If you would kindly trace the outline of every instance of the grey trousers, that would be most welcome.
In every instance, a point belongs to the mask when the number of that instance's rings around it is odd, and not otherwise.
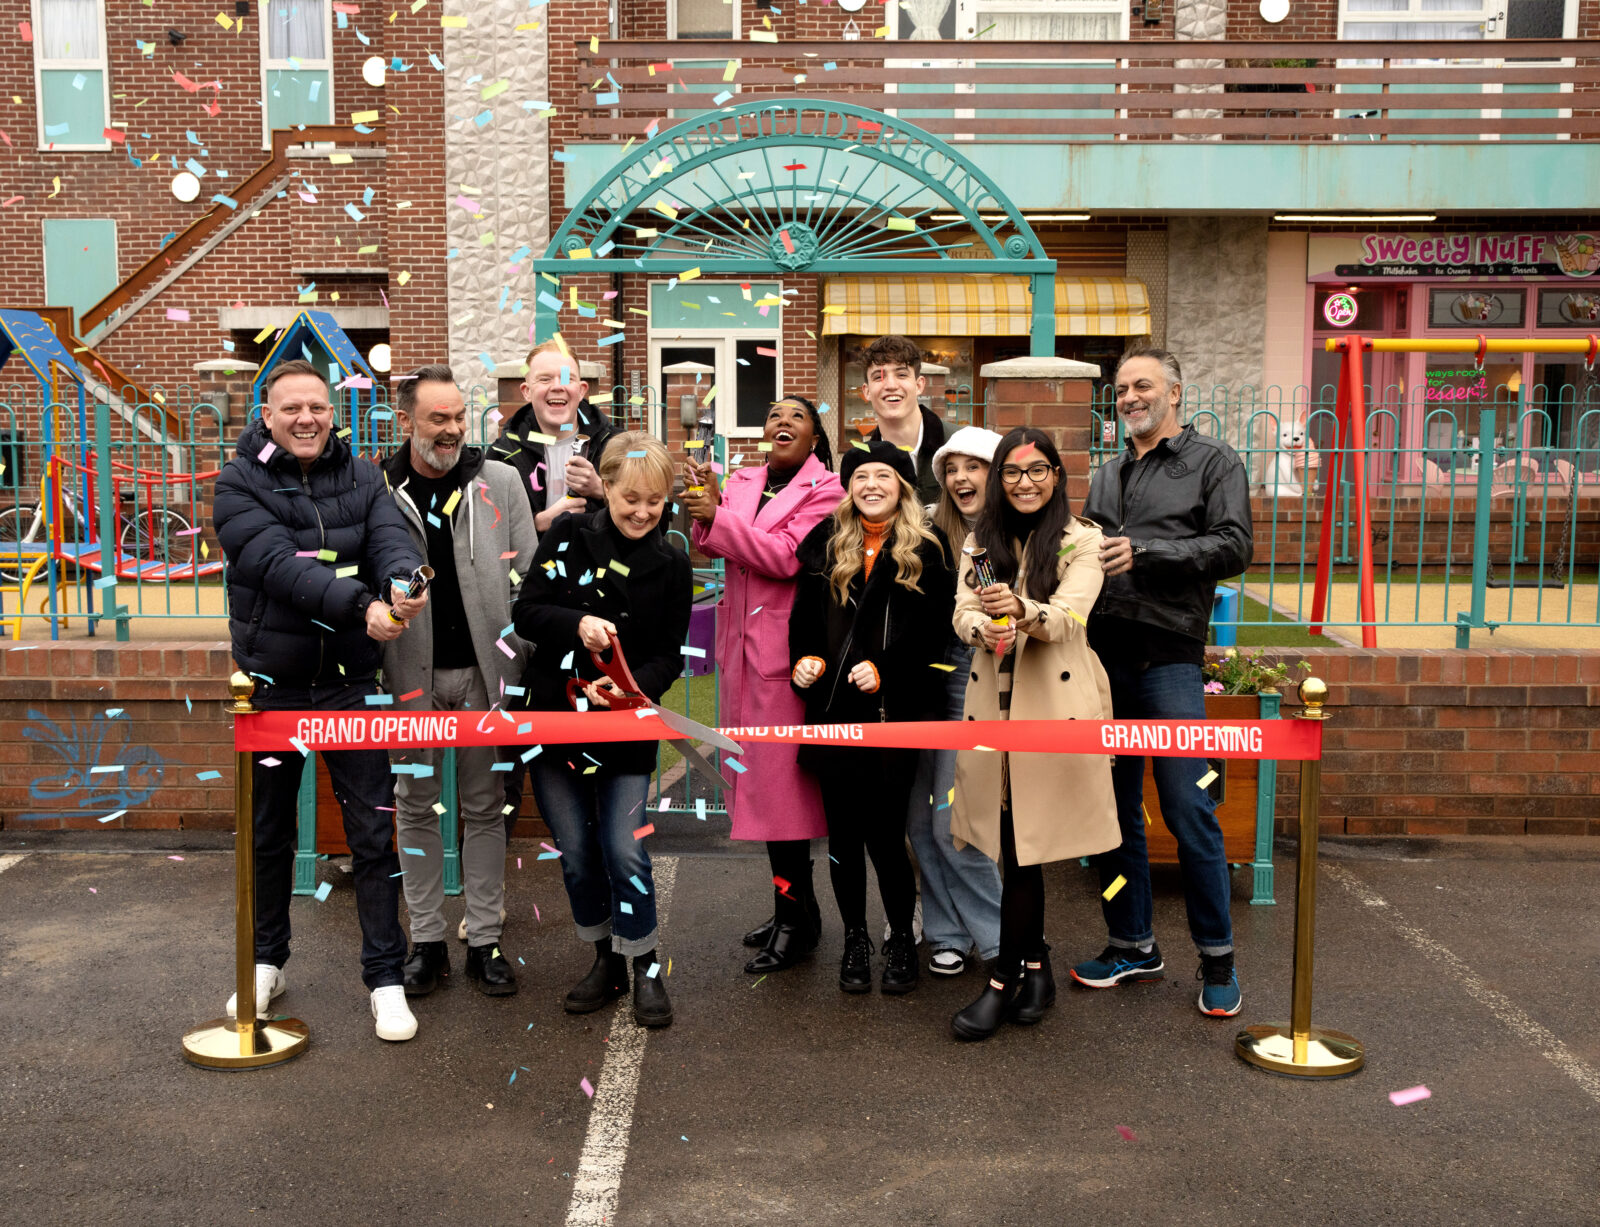
[[[500,912],[504,904],[506,834],[503,816],[504,787],[500,776],[491,772],[497,750],[492,747],[455,747],[457,788],[462,836],[461,859],[469,946],[497,943],[502,931]],[[396,775],[395,800],[403,883],[413,942],[446,940],[447,926],[443,910],[443,851],[438,814],[433,807],[440,800],[442,748],[407,751],[405,761],[434,766],[432,776]],[[478,669],[434,670],[432,709],[486,711],[490,703]],[[409,854],[405,849],[418,849],[422,855]]]

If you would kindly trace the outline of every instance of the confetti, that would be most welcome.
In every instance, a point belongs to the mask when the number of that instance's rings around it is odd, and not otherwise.
[[[1108,901],[1114,897],[1127,883],[1125,876],[1119,874],[1102,893],[1102,898]]]
[[[1131,1128],[1123,1125],[1117,1125],[1116,1130],[1125,1141],[1138,1141],[1137,1136]]]
[[[1202,789],[1208,788],[1218,777],[1216,770],[1208,770],[1206,774],[1197,781],[1197,786]]]
[[[1431,1098],[1431,1092],[1425,1085],[1420,1085],[1398,1091],[1390,1092],[1388,1097],[1394,1106],[1404,1106]]]
[[[647,823],[633,831],[633,838],[637,841],[655,832],[655,826],[651,823]]]
[[[325,901],[331,893],[332,886],[331,882],[325,881],[319,885],[314,893],[314,898],[319,902]]]
[[[580,1078],[580,1086],[587,1097],[592,1099],[595,1093],[594,1088],[587,1077]]]
[[[212,780],[221,778],[221,772],[214,770],[202,772],[197,774],[196,779],[200,781]]]

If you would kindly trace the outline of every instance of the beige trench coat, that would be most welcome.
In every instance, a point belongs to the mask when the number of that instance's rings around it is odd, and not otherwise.
[[[1074,521],[1063,534],[1061,550],[1074,547],[1057,562],[1058,584],[1048,602],[1042,605],[1023,596],[1025,573],[1011,586],[1023,601],[1024,617],[1012,621],[1019,634],[1011,650],[1016,653],[1010,712],[1011,719],[1110,719],[1113,710],[1107,674],[1088,644],[1085,625],[1071,614],[1086,618],[1102,588],[1101,530],[1085,521]],[[1119,846],[1121,839],[1112,785],[1110,756],[1037,753],[1009,754],[1010,787],[1018,864],[1040,864],[1103,852]],[[995,751],[958,752],[951,832],[958,847],[971,844],[996,861],[1001,860],[1000,831],[1003,756]],[[978,644],[966,693],[965,718],[980,720],[1000,719],[996,657],[982,647],[978,629],[987,616],[967,579],[972,560],[963,551],[953,626],[961,641]]]

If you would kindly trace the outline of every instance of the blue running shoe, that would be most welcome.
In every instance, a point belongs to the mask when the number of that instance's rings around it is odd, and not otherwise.
[[[1157,945],[1153,944],[1148,953],[1127,947],[1108,946],[1097,958],[1074,965],[1069,973],[1076,982],[1089,988],[1109,988],[1128,980],[1153,982],[1163,978],[1164,963]]]
[[[1210,956],[1202,954],[1196,977],[1204,982],[1198,1000],[1198,1008],[1202,1014],[1213,1017],[1232,1017],[1240,1012],[1242,997],[1235,969],[1233,952],[1222,955]]]

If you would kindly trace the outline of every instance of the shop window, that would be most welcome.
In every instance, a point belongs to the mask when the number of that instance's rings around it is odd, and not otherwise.
[[[1317,290],[1313,326],[1316,331],[1372,333],[1385,329],[1385,296],[1383,291],[1362,291],[1354,288],[1333,287]]]
[[[1558,288],[1541,290],[1539,294],[1538,323],[1539,328],[1582,328],[1594,331],[1600,330],[1600,287],[1579,289]]]
[[[101,0],[33,0],[33,46],[40,147],[58,150],[105,150],[112,144],[104,135],[109,116],[109,92],[103,5]]]
[[[1474,331],[1522,328],[1524,321],[1525,291],[1485,287],[1446,287],[1431,290],[1429,296],[1429,324],[1430,328]]]
[[[270,148],[273,129],[330,124],[333,116],[331,42],[331,8],[328,0],[269,0],[261,7],[261,38],[264,148]]]
[[[45,280],[45,301],[49,306],[70,306],[79,315],[110,293],[118,285],[117,233],[114,219],[46,219],[43,223],[43,260]]]

